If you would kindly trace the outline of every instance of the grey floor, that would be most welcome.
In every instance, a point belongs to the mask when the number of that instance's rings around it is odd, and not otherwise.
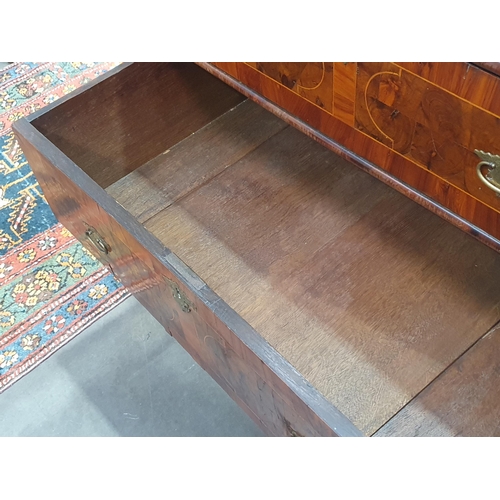
[[[128,298],[0,395],[0,436],[262,436],[261,432],[248,417],[134,298]]]

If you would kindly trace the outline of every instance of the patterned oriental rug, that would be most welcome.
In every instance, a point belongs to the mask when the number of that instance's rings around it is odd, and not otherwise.
[[[32,172],[11,131],[12,122],[35,111],[65,95],[115,66],[118,63],[14,63],[0,70],[0,393],[43,361],[84,329],[126,298],[128,293],[101,264],[78,243],[74,238],[54,217]]]

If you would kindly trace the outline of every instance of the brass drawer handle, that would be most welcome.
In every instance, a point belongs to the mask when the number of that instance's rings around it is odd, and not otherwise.
[[[89,240],[100,252],[104,254],[108,254],[111,250],[110,246],[107,243],[104,238],[100,236],[98,232],[93,227],[86,224],[88,229],[84,232],[86,236]]]
[[[475,153],[482,161],[478,163],[476,169],[479,179],[487,186],[498,194],[500,195],[500,156],[495,155],[479,150],[475,150]],[[488,171],[483,174],[483,167],[488,167]]]

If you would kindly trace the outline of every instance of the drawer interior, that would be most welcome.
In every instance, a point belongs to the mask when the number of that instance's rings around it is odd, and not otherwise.
[[[498,254],[352,165],[256,105],[192,64],[133,64],[35,120],[33,124],[189,266],[330,401],[366,434],[374,433],[490,329],[500,318]]]

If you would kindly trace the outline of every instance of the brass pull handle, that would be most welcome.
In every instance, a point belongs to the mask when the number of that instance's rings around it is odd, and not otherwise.
[[[495,155],[479,150],[475,150],[475,154],[481,159],[476,168],[476,171],[479,178],[486,186],[494,191],[500,196],[500,156]],[[489,168],[487,172],[483,174],[483,168],[485,167]]]
[[[106,242],[93,227],[87,225],[87,230],[85,231],[85,235],[94,246],[101,252],[107,255],[111,250],[110,246]]]
[[[180,289],[178,285],[173,281],[165,277],[165,279],[171,289],[174,298],[180,307],[182,311],[186,313],[190,313],[194,309],[196,309],[194,305]]]

